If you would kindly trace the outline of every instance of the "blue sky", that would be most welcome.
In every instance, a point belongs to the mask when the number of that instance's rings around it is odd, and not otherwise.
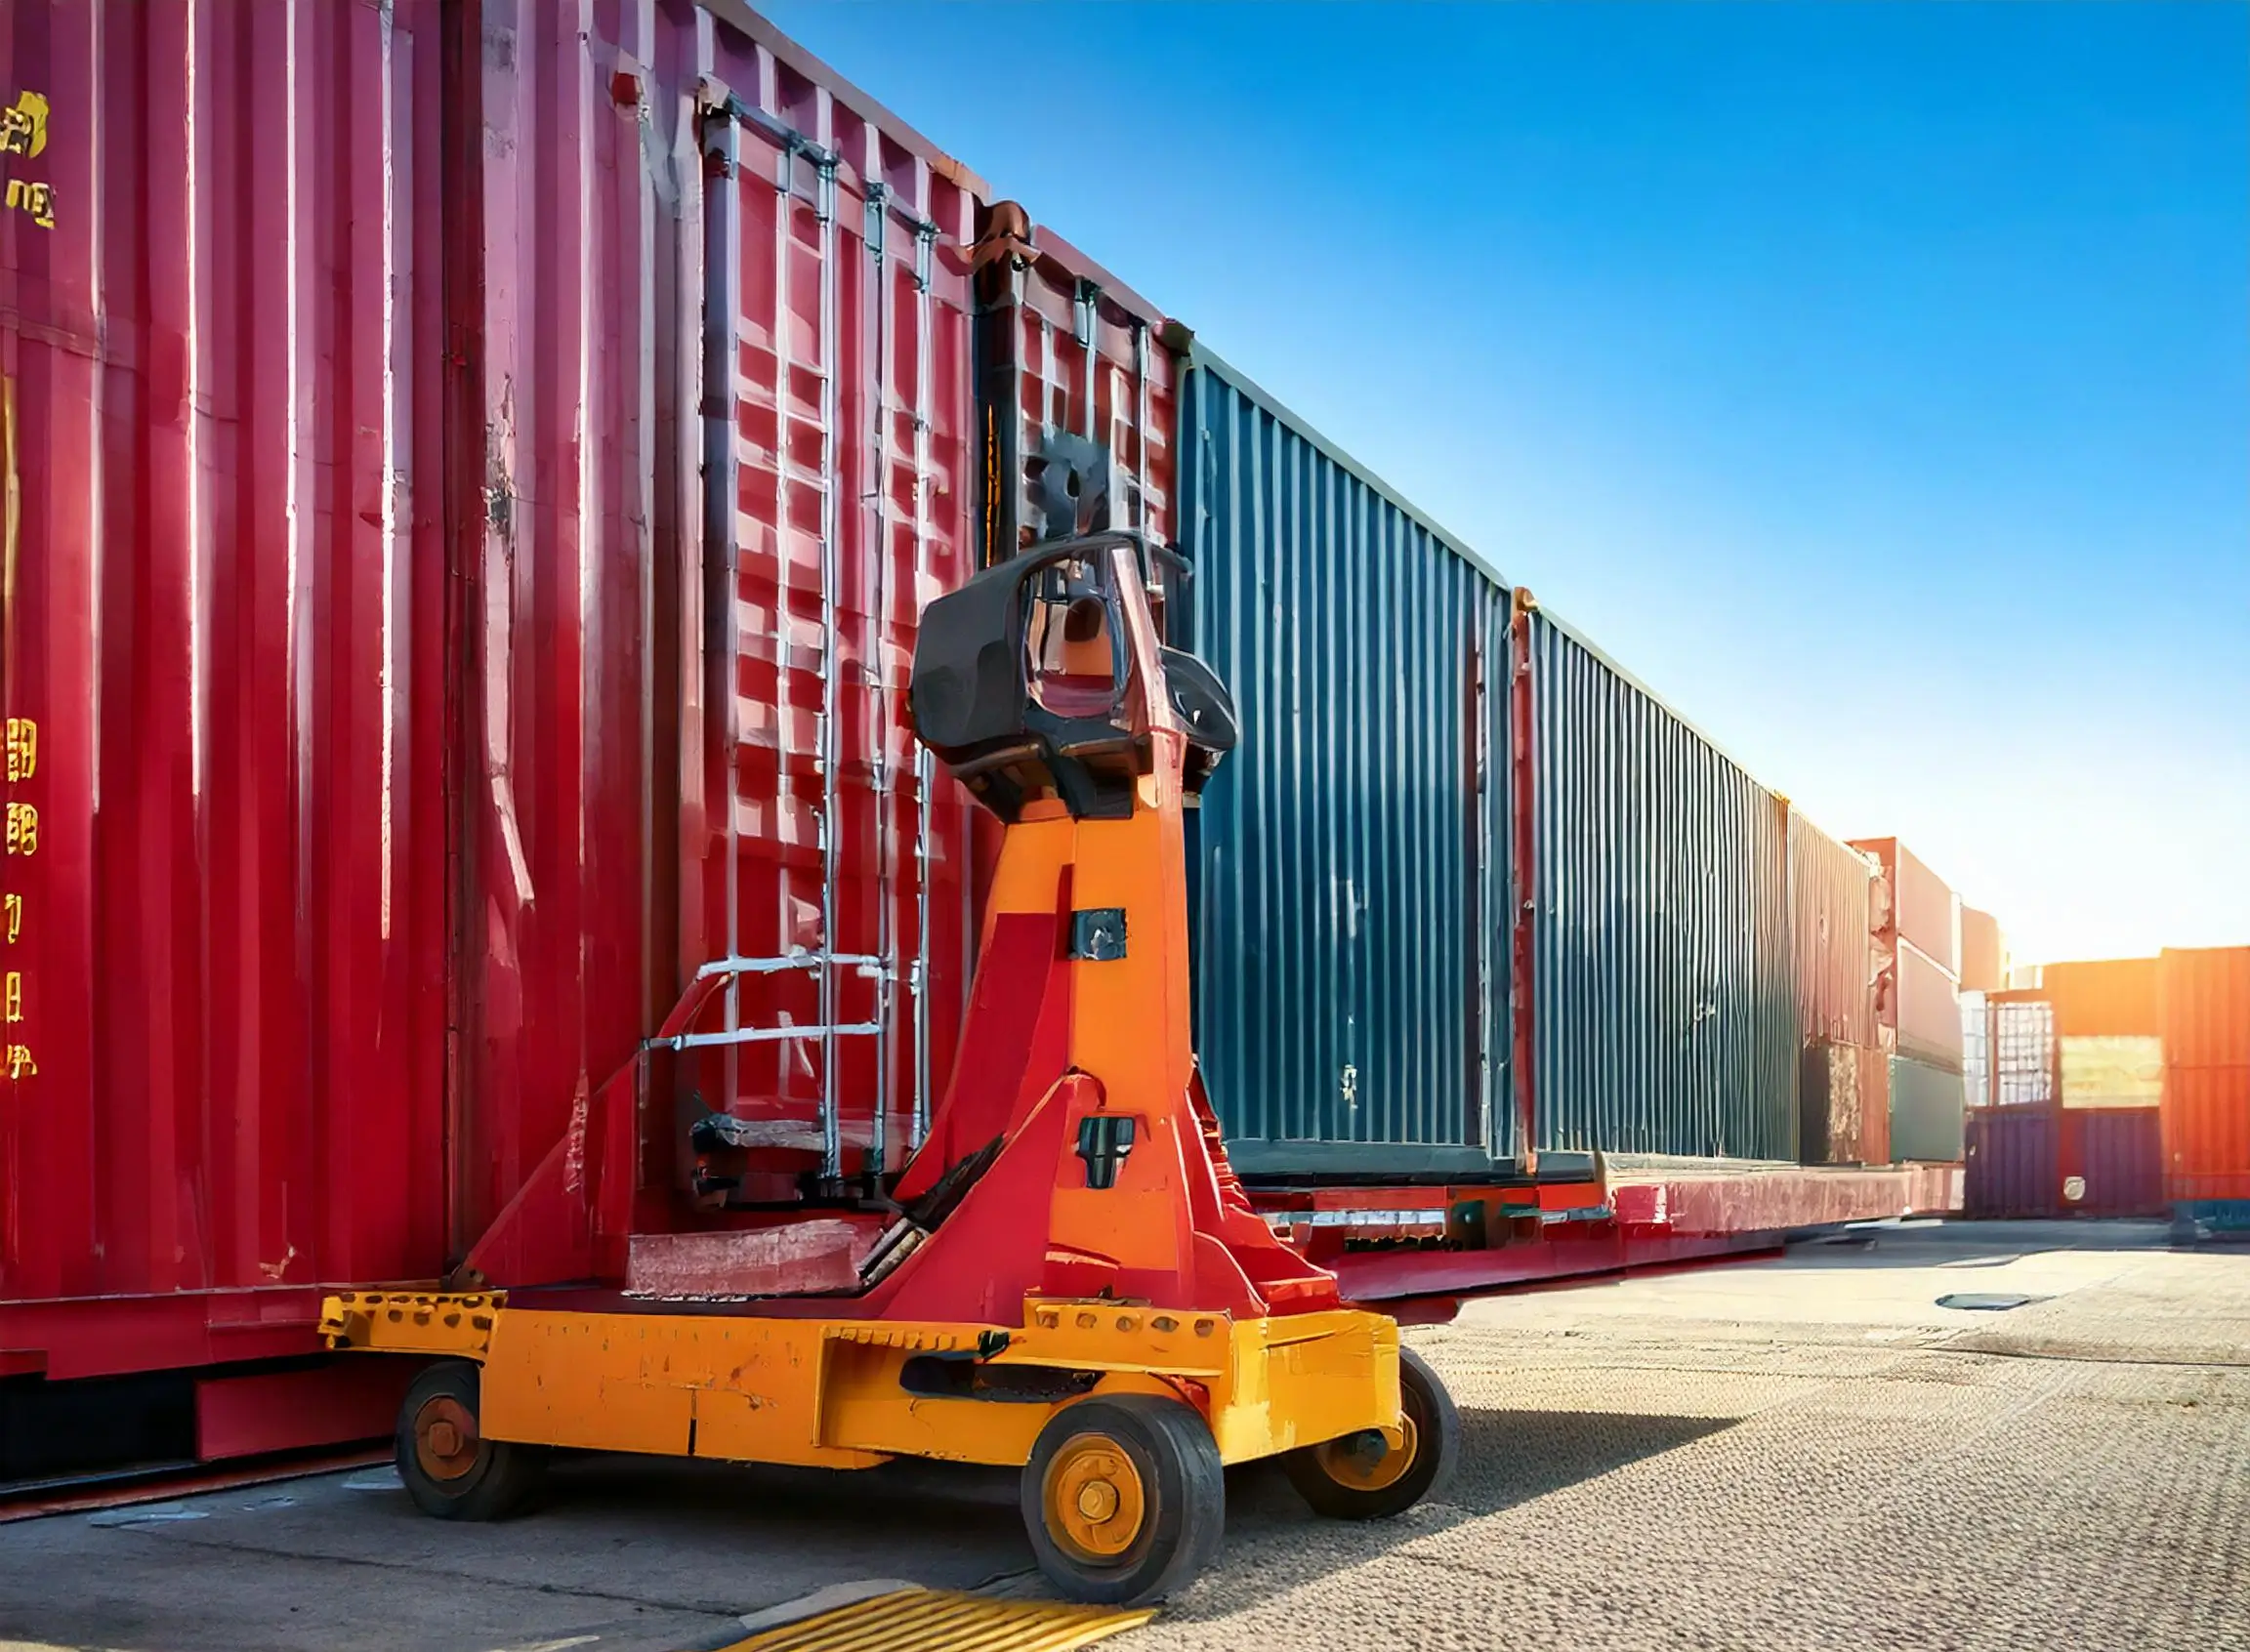
[[[1897,833],[2008,929],[2020,959],[2108,955],[2250,940],[2250,7],[2236,4],[1244,6],[774,4],[778,24],[1163,307],[1658,689],[1766,781],[1840,835]]]

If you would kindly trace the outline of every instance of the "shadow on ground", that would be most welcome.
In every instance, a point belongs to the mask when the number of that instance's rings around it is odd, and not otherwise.
[[[1346,1568],[1372,1562],[1404,1546],[1604,1475],[1734,1425],[1739,1419],[1464,1407],[1461,1459],[1450,1490],[1396,1520],[1361,1523],[1331,1521],[1312,1514],[1271,1462],[1244,1466],[1229,1474],[1229,1537],[1219,1567],[1224,1587],[1195,1590],[1176,1605],[1190,1617],[1229,1615]]]
[[[995,1556],[989,1581],[1033,1575],[1033,1560],[1021,1527],[1017,1470],[902,1461],[851,1473],[643,1462],[628,1458],[590,1458],[557,1470],[545,1511],[580,1523],[614,1518],[622,1529],[637,1529],[650,1512],[713,1522],[740,1535],[747,1553],[771,1541],[818,1547],[828,1537],[878,1549],[896,1544],[901,1577],[915,1577],[910,1557],[937,1526]],[[1464,1407],[1460,1460],[1450,1490],[1396,1521],[1336,1522],[1312,1514],[1272,1461],[1228,1470],[1228,1546],[1220,1563],[1231,1611],[1344,1566],[1372,1560],[1398,1546],[1604,1475],[1733,1425],[1737,1419]]]
[[[831,1539],[854,1551],[883,1549],[890,1541],[905,1555],[927,1547],[934,1520],[959,1545],[982,1550],[980,1540],[993,1540],[1029,1565],[1029,1549],[1021,1545],[1017,1470],[901,1459],[867,1470],[840,1471],[598,1455],[562,1460],[550,1473],[542,1497],[527,1519],[567,1519],[573,1526],[614,1520],[622,1527],[641,1531],[652,1516],[739,1532],[745,1545],[779,1541],[819,1549]]]

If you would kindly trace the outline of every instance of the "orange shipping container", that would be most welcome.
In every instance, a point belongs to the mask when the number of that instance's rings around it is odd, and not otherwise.
[[[2054,1007],[2057,1035],[2065,1038],[2158,1038],[2163,1032],[2158,958],[2143,958],[2045,965],[2041,981],[2043,995]]]
[[[2161,1105],[2161,1123],[2168,1196],[2175,1201],[2250,1200],[2250,947],[2163,951],[2159,966],[2165,1065]]]

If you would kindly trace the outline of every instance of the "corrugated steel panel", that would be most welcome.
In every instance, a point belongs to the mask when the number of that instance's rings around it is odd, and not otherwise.
[[[1947,884],[1896,838],[1853,839],[1851,847],[1874,855],[1882,865],[1891,888],[1894,913],[1893,938],[1901,938],[1919,948],[1947,974],[1958,974],[1961,955],[1957,897]]]
[[[1902,1054],[1959,1073],[1964,1065],[1963,1032],[1960,1009],[1953,978],[1909,942],[1900,941],[1896,964],[1897,1051]]]
[[[1903,1056],[1893,1056],[1890,1066],[1890,1145],[1893,1161],[1957,1161],[1963,1157],[1965,1094],[1962,1074]]]
[[[1971,1218],[1992,1219],[2051,1218],[2062,1214],[2060,1155],[2060,1111],[2049,1105],[1974,1108],[1967,1115],[1963,1214]]]
[[[1219,769],[1193,818],[1197,1045],[1212,1096],[1244,1169],[1342,1168],[1364,1174],[1483,1161],[1493,1145],[1492,1099],[1504,1092],[1508,966],[1499,924],[1508,867],[1504,780],[1506,591],[1453,540],[1302,425],[1255,385],[1198,347],[1189,360],[1182,491],[1194,596],[1194,647],[1232,687],[1243,724],[1242,746]]]
[[[1960,983],[1964,991],[1995,991],[2007,986],[2008,960],[2005,940],[1996,917],[1965,905],[1959,909],[1960,955]]]
[[[464,1056],[449,1099],[454,1250],[474,1241],[564,1130],[578,1096],[628,1059],[672,983],[652,907],[657,797],[676,792],[677,755],[657,749],[653,485],[657,278],[651,247],[672,183],[646,166],[641,109],[611,97],[610,53],[651,62],[655,43],[629,8],[615,22],[626,33],[603,52],[554,8],[493,1],[474,21],[473,51],[444,94],[451,110],[446,153],[447,266],[442,272],[453,373],[447,387],[446,514],[453,562],[471,594],[462,611],[468,679],[450,715],[461,720],[463,946],[455,986]]]
[[[2147,958],[2050,964],[2042,966],[2040,991],[2054,1007],[2058,1035],[2063,1038],[2158,1038],[2162,1031],[2161,980],[2158,958]]]
[[[1799,1047],[1791,927],[1787,807],[1660,700],[1547,614],[1526,614],[1530,704],[1533,856],[1529,871],[1534,976],[1530,989],[1536,1056],[1531,1094],[1537,1146],[1779,1160],[1797,1157]]]
[[[0,157],[0,394],[6,408],[5,692],[9,752],[5,878],[6,1191],[0,1289],[9,1299],[173,1292],[426,1271],[444,1255],[448,1017],[448,702],[458,687],[442,514],[444,362],[439,195],[438,7],[404,0],[393,9],[312,7],[290,23],[244,7],[15,4],[0,11],[1,93],[23,117]]]
[[[2164,1169],[2159,1114],[2146,1106],[2122,1109],[2065,1110],[2062,1117],[2060,1163],[2062,1206],[2084,1216],[2106,1218],[2151,1217],[2165,1214]]]
[[[2165,1069],[2161,1111],[2168,1197],[2180,1201],[2250,1199],[2250,947],[2163,951],[2160,958]]]
[[[1793,807],[1789,812],[1790,896],[1799,1027],[1802,1038],[1872,1048],[1877,1042],[1879,1022],[1875,995],[1880,963],[1876,936],[1879,926],[1878,870],[1866,855],[1828,836]]]

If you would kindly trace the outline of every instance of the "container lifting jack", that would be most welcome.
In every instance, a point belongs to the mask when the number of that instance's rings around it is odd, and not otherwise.
[[[1150,548],[1116,532],[1034,547],[930,603],[922,618],[908,693],[915,734],[1005,826],[958,1062],[923,1140],[890,1191],[900,1216],[854,1260],[855,1284],[741,1301],[634,1300],[615,1283],[635,1203],[616,1192],[649,1108],[645,1074],[594,1096],[584,1162],[518,1202],[568,1198],[593,1284],[529,1265],[521,1236],[490,1234],[471,1257],[496,1288],[354,1292],[325,1301],[321,1329],[332,1347],[435,1358],[409,1390],[397,1427],[398,1468],[419,1507],[441,1517],[491,1518],[521,1506],[554,1447],[855,1468],[909,1456],[1021,1467],[1021,1510],[1042,1571],[1068,1597],[1109,1605],[1157,1601],[1216,1557],[1224,1524],[1223,1465],[1275,1456],[1314,1509],[1347,1519],[1394,1515],[1421,1500],[1452,1463],[1459,1428],[1446,1391],[1385,1316],[1345,1305],[1333,1276],[1291,1251],[1253,1210],[1231,1172],[1190,1051],[1183,807],[1237,737],[1228,691],[1194,656],[1163,645],[1150,598]],[[773,1231],[824,1219],[806,1212],[732,1216]],[[675,1037],[711,994],[700,982],[666,1023]]]

